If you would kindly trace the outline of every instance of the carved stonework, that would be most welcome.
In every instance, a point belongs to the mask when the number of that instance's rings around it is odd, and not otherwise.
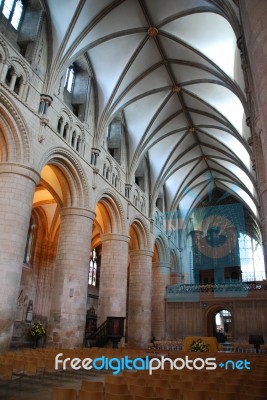
[[[181,87],[177,86],[174,86],[172,90],[174,94],[175,93],[179,93],[181,91]]]
[[[147,32],[150,37],[156,37],[158,33],[158,29],[154,27],[150,27]]]

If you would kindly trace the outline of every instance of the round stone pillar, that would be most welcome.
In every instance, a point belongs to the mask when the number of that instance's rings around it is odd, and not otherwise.
[[[61,219],[59,236],[52,293],[50,317],[49,321],[47,342],[49,346],[68,348],[78,347],[83,346],[86,320],[87,298],[90,251],[90,246],[93,220],[96,214],[88,210],[77,208],[63,208],[61,212]]]
[[[156,262],[152,264],[152,324],[151,322],[152,330],[152,335],[158,340],[165,340],[166,324],[166,306],[165,302],[166,290],[166,285],[170,284],[170,264],[162,262]]]
[[[51,306],[52,285],[53,281],[55,262],[56,257],[57,243],[52,240],[47,240],[42,237],[42,242],[40,246],[38,264],[38,272],[36,286],[36,294],[34,310],[34,315],[36,320],[38,320],[47,322],[49,318]]]
[[[152,257],[153,253],[151,251],[143,250],[135,250],[130,252],[130,265],[129,288],[128,319],[128,345],[131,346],[145,347],[150,342],[151,336],[151,300],[152,278]]]
[[[0,280],[1,284],[0,297],[0,351],[8,348],[10,340],[12,336],[13,326],[19,292],[23,261],[32,207],[32,203],[35,187],[40,178],[38,174],[33,170],[24,166],[4,164],[0,165],[0,256]]]
[[[100,281],[99,295],[98,316],[98,326],[102,324],[109,316],[122,317],[126,317],[127,280],[128,260],[128,250],[129,236],[117,234],[106,234],[101,236],[102,242],[102,254],[101,258]]]

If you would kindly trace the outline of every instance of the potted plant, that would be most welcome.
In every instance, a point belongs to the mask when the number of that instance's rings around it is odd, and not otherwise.
[[[209,350],[209,345],[205,343],[199,338],[191,343],[189,352],[208,352]]]
[[[30,329],[29,333],[34,340],[35,344],[35,347],[43,347],[44,341],[44,337],[46,333],[46,330],[45,325],[39,322],[34,322],[36,323],[33,323]]]

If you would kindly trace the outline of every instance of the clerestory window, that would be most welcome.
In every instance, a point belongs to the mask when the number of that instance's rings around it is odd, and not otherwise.
[[[23,2],[20,0],[0,0],[0,11],[16,30],[18,30],[22,18],[24,7]]]
[[[73,91],[75,77],[75,73],[74,68],[75,67],[71,66],[67,69],[65,80],[65,84],[64,85],[66,89],[69,93],[72,93]]]

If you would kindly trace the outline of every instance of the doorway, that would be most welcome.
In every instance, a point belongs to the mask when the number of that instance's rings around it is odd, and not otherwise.
[[[233,320],[231,311],[227,308],[222,306],[223,307],[215,306],[217,307],[212,307],[209,311],[207,315],[208,329],[208,335],[216,337],[219,343],[222,343],[232,341],[233,335]]]

